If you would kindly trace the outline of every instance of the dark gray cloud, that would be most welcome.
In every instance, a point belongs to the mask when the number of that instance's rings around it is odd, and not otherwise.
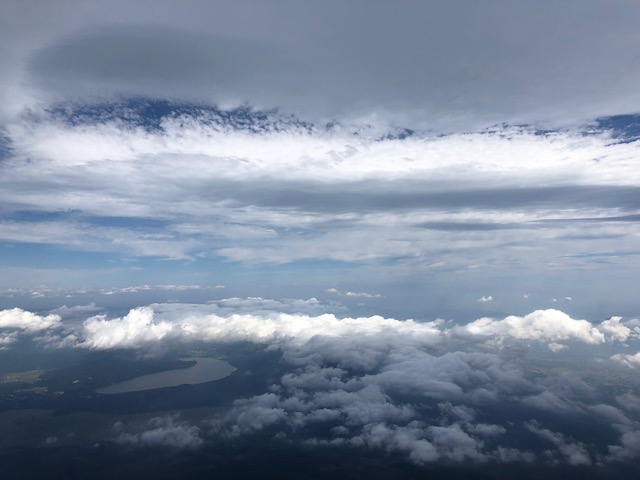
[[[354,212],[371,213],[376,211],[459,209],[513,210],[530,208],[563,209],[595,209],[616,208],[624,210],[635,210],[640,208],[640,188],[631,186],[576,185],[528,187],[499,187],[485,188],[469,185],[464,190],[453,184],[448,189],[440,183],[402,179],[398,182],[371,180],[354,183],[301,183],[294,185],[278,181],[268,182],[262,181],[254,183],[243,182],[207,183],[200,193],[212,201],[229,200],[237,206],[256,205],[326,213],[339,213]],[[461,224],[445,223],[432,225],[449,228],[435,228],[446,230]],[[482,230],[477,224],[470,224],[468,230]],[[605,219],[590,219],[594,221],[608,221]],[[633,216],[626,221],[634,221]],[[427,227],[432,224],[422,223]]]
[[[270,70],[281,71],[285,68],[285,55],[279,55],[279,59],[262,44],[175,29],[142,25],[130,26],[119,25],[90,32],[78,37],[68,38],[37,53],[30,61],[29,70],[36,83],[46,90],[61,94],[63,98],[77,99],[99,95],[103,92],[114,94],[173,96],[175,87],[180,86],[186,92],[180,97],[189,98],[189,91],[195,91],[194,99],[201,99],[204,90],[216,91],[219,98],[232,97],[240,86],[260,81]]]
[[[635,3],[592,0],[575,5],[494,0],[480,4],[462,1],[444,3],[405,1],[392,5],[381,2],[348,2],[296,3],[283,1],[263,2],[191,2],[188,8],[171,1],[126,3],[114,2],[109,7],[65,2],[35,12],[23,3],[13,2],[5,15],[3,43],[17,47],[2,56],[6,74],[2,96],[15,104],[32,97],[92,95],[151,94],[175,98],[194,98],[224,103],[243,102],[324,118],[375,115],[402,122],[448,129],[505,121],[575,120],[640,109],[640,100],[634,87],[640,74],[636,61],[637,23],[640,11]]]

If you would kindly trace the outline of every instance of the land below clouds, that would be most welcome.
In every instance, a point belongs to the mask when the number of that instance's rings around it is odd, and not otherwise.
[[[85,321],[63,320],[56,314],[35,314],[17,309],[2,312],[8,347],[0,351],[0,423],[3,427],[0,460],[35,478],[39,467],[23,464],[27,454],[56,470],[84,454],[76,463],[75,478],[86,476],[89,465],[111,464],[103,471],[130,477],[145,470],[170,478],[194,478],[275,468],[281,463],[280,477],[299,478],[308,469],[340,477],[407,478],[446,473],[466,478],[503,477],[512,469],[525,469],[531,478],[581,475],[585,478],[633,478],[640,423],[640,376],[634,366],[638,334],[637,320],[616,317],[597,323],[575,319],[557,310],[536,311],[522,317],[482,318],[462,326],[446,321],[420,322],[379,317],[353,318],[322,314],[281,313],[285,303],[252,298],[200,305],[167,303],[134,309],[122,316],[81,314]],[[213,382],[101,396],[96,389],[145,375],[188,368],[194,364],[181,360],[189,355],[223,359],[238,369],[229,376]],[[290,308],[322,308],[316,302],[290,301]]]

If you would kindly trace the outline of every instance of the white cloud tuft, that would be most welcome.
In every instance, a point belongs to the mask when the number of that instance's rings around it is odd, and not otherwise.
[[[173,312],[179,316],[169,320],[154,320],[154,311],[148,307],[132,309],[125,317],[108,320],[103,316],[92,317],[84,322],[81,333],[84,340],[79,345],[83,347],[95,349],[134,348],[151,343],[171,339],[217,341],[225,342],[248,341],[259,343],[271,343],[288,342],[298,344],[306,343],[316,336],[322,336],[331,338],[380,335],[401,336],[431,343],[436,342],[441,333],[433,323],[420,323],[412,320],[402,321],[378,316],[358,318],[338,318],[331,313],[313,317],[301,314],[267,313],[263,315],[235,314],[229,316],[209,315],[195,315],[180,316],[179,310]],[[170,304],[165,315],[171,315],[172,306]]]
[[[0,350],[5,349],[11,344],[15,342],[17,339],[17,335],[14,331],[13,333],[5,334],[0,334]]]
[[[95,349],[134,348],[151,343],[159,342],[166,338],[174,332],[174,326],[169,322],[164,321],[154,322],[154,314],[152,308],[140,308],[131,310],[125,317],[109,320],[103,315],[95,316],[88,319],[83,323],[83,341],[78,345],[86,348]]]
[[[598,329],[602,331],[607,337],[609,341],[617,341],[624,342],[631,336],[632,332],[630,328],[621,323],[621,317],[612,317],[602,322],[598,325]]]
[[[577,341],[589,344],[596,344],[605,342],[605,335],[586,320],[575,320],[559,310],[549,309],[535,311],[523,317],[515,316],[509,316],[502,320],[497,320],[489,318],[482,318],[466,325],[452,328],[451,333],[456,336],[471,338],[476,337],[481,338],[494,339],[501,341],[509,338],[528,341],[544,341],[548,342],[567,341]]]
[[[566,345],[561,344],[553,342],[548,344],[548,348],[552,351],[554,352],[558,352],[568,348]]]
[[[365,292],[341,291],[335,288],[328,288],[326,292],[335,294],[339,296],[353,297],[368,298],[380,298],[383,296],[379,294],[374,294]]]
[[[61,317],[55,314],[51,314],[46,316],[41,316],[28,311],[23,310],[19,308],[0,311],[0,328],[5,329],[12,329],[19,330],[31,333],[49,329],[60,325]]]
[[[640,352],[634,354],[616,354],[610,357],[611,359],[624,365],[635,368],[640,368]]]

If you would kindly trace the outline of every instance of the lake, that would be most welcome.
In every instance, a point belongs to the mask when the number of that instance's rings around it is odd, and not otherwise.
[[[144,375],[125,381],[113,384],[107,386],[96,390],[97,393],[104,394],[115,394],[178,386],[181,385],[193,385],[218,380],[226,377],[237,369],[225,361],[211,358],[185,358],[184,361],[196,361],[196,364],[186,369],[178,369]]]

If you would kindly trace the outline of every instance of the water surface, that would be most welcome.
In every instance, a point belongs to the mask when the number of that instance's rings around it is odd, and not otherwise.
[[[224,361],[212,358],[185,358],[184,361],[196,361],[196,364],[186,369],[178,369],[144,375],[125,381],[113,384],[107,386],[96,390],[97,393],[106,394],[113,394],[133,392],[161,388],[172,387],[182,385],[190,385],[204,383],[221,379],[231,374],[236,368]]]

